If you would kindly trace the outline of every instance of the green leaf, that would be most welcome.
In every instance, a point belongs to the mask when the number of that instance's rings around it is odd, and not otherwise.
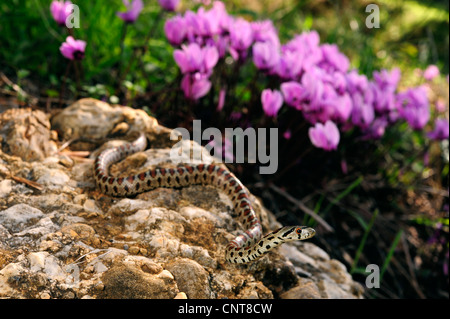
[[[17,75],[19,80],[24,78],[28,76],[30,73],[30,71],[24,69],[20,69],[17,71]]]
[[[54,98],[54,97],[58,97],[59,96],[59,92],[56,90],[52,89],[48,89],[45,91],[48,96]]]
[[[373,214],[371,219],[365,230],[365,231],[357,250],[355,256],[351,269],[350,273],[352,274],[355,270],[360,257],[365,245],[365,243],[367,239],[371,229],[379,212],[377,208]]]
[[[385,259],[380,272],[380,283],[386,270],[389,265],[391,259],[400,240],[403,234],[403,230],[401,228],[397,233],[395,238],[388,252],[388,254],[386,258]]]

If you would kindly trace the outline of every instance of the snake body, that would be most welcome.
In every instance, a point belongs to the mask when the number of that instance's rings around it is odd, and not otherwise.
[[[95,162],[94,173],[97,186],[105,194],[117,197],[126,197],[161,187],[175,188],[198,184],[207,185],[213,185],[227,194],[233,203],[234,209],[245,231],[236,237],[227,245],[225,255],[227,261],[231,263],[246,263],[257,259],[284,242],[307,239],[314,236],[316,230],[305,226],[285,226],[262,237],[262,226],[251,204],[247,190],[239,180],[229,171],[216,164],[186,164],[173,168],[154,168],[141,173],[125,177],[113,177],[108,175],[108,166],[134,153],[144,150],[147,144],[145,135],[141,134],[135,141],[113,148],[107,149],[99,154]]]

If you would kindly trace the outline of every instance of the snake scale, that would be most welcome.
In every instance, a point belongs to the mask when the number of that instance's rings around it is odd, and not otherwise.
[[[228,195],[232,202],[236,213],[245,231],[236,237],[227,245],[225,255],[227,261],[231,263],[246,263],[257,259],[283,243],[290,241],[307,239],[315,236],[315,230],[305,226],[286,226],[263,236],[261,223],[252,207],[247,190],[239,180],[229,171],[216,164],[186,164],[173,168],[154,168],[141,173],[125,177],[113,177],[108,175],[108,167],[113,163],[117,162],[134,153],[145,150],[147,143],[145,135],[141,134],[135,141],[113,148],[107,149],[100,153],[95,162],[94,172],[97,185],[103,193],[117,197],[125,197],[135,195],[139,193],[161,187],[175,188],[198,184],[207,185],[213,185]]]

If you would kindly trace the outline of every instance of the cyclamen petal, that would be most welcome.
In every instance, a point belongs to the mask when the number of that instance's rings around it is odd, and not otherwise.
[[[261,42],[270,43],[274,47],[278,49],[280,46],[280,42],[277,31],[271,20],[266,20],[262,21],[257,21],[251,22],[252,29],[253,33],[254,41]]]
[[[181,0],[158,0],[158,2],[162,8],[163,8],[168,11],[175,11],[175,10],[178,5],[180,1]]]
[[[182,50],[174,50],[174,58],[176,62],[181,69],[182,73],[186,73],[191,72],[200,71],[202,64],[202,52],[200,46],[196,43],[191,43],[187,46],[182,46]]]
[[[337,45],[333,44],[322,44],[321,49],[323,55],[323,59],[321,63],[322,67],[328,70],[337,70],[343,72],[347,72],[350,64],[349,59],[343,54],[339,50]]]
[[[353,124],[363,128],[367,127],[374,120],[375,116],[375,112],[373,107],[371,103],[367,103],[365,100],[365,96],[359,92],[355,92],[352,96],[352,107],[351,120]]]
[[[424,87],[418,87],[414,88],[411,88],[406,91],[399,94],[396,96],[401,104],[399,108],[399,112],[401,117],[405,119],[411,127],[415,130],[421,130],[427,124],[430,117],[429,103],[426,91]]]
[[[278,63],[280,57],[278,50],[276,46],[269,42],[258,42],[253,45],[252,51],[253,49],[253,61],[255,65],[258,69],[265,70],[269,70],[275,67]]]
[[[305,94],[304,89],[300,83],[293,81],[289,81],[291,82],[286,82],[282,83],[280,87],[284,97],[284,99],[287,105],[291,106],[298,110],[302,110],[302,102],[305,96]]]
[[[327,121],[324,127],[331,147],[336,148],[339,143],[340,139],[340,134],[338,129],[335,123],[331,121]]]
[[[225,104],[226,91],[225,89],[221,89],[219,93],[217,109],[217,111],[222,111],[223,108]]]
[[[449,123],[448,119],[442,118],[436,119],[435,126],[435,127],[433,131],[427,134],[430,139],[437,140],[444,140],[449,138]]]
[[[303,63],[302,58],[297,52],[288,51],[284,51],[281,55],[279,59],[278,65],[276,67],[276,71],[279,77],[283,79],[290,80],[295,80],[300,74],[302,70]]]
[[[346,74],[347,86],[349,93],[353,94],[356,92],[360,92],[364,93],[368,88],[369,84],[368,80],[366,76],[361,74],[362,75],[358,74],[357,70],[353,70]]]
[[[126,12],[116,12],[117,16],[123,20],[128,23],[134,23],[137,19],[139,17],[140,13],[144,7],[144,4],[142,0],[132,0],[131,4],[128,0],[123,0],[124,5],[128,8]]]
[[[379,117],[374,120],[369,126],[364,129],[364,134],[363,139],[377,139],[381,138],[384,135],[385,131],[386,126],[387,128],[388,122],[384,117]]]
[[[231,46],[238,51],[244,51],[249,48],[253,41],[253,32],[251,23],[242,18],[238,18],[232,23],[230,33]]]
[[[401,72],[399,68],[395,68],[390,71],[383,69],[379,71],[374,71],[373,74],[374,82],[378,85],[376,86],[382,90],[382,91],[391,92],[395,92],[396,90],[401,77]]]
[[[348,117],[349,118],[352,111],[352,102],[350,97],[349,94],[346,94],[339,96],[336,98],[335,105],[335,112],[336,110],[335,118],[340,121],[343,122],[347,121]]]
[[[186,46],[184,45],[182,46],[182,50],[174,50],[174,58],[177,64],[181,70],[183,74],[189,73],[200,72],[205,74],[210,73],[211,69],[217,64],[219,57],[217,49],[209,46],[202,48],[195,42]]]
[[[63,1],[53,0],[50,6],[50,11],[55,21],[60,25],[64,25],[66,20],[70,15],[72,11],[73,5],[71,1]]]
[[[186,74],[183,78],[181,82],[181,86],[186,98],[196,100],[206,95],[210,90],[211,86],[211,82],[207,78],[200,76],[196,76],[197,74],[193,76]]]
[[[266,115],[270,117],[275,117],[282,106],[283,102],[283,98],[280,92],[276,90],[267,89],[263,90],[263,91],[261,95],[261,100],[263,109]]]
[[[71,36],[66,37],[66,42],[62,43],[60,50],[63,56],[71,60],[80,60],[84,58],[84,55],[86,46],[86,42],[82,40],[76,40]]]
[[[209,70],[213,68],[217,63],[219,59],[219,55],[218,51],[215,47],[209,46],[206,47],[202,49],[203,61],[205,70]]]
[[[186,29],[186,24],[184,18],[181,16],[177,15],[170,19],[166,20],[166,21],[164,25],[164,31],[166,36],[168,40],[172,45],[177,46],[179,45],[185,40],[187,32]]]
[[[337,145],[339,144],[340,136],[339,130],[334,122],[328,121],[324,124],[317,122],[315,126],[310,128],[308,132],[310,139],[313,145],[319,148],[329,151],[337,149]]]
[[[123,0],[123,4],[127,7],[128,10],[124,12],[118,12],[116,13],[119,18],[128,23],[132,23],[136,21],[139,16],[139,15],[144,7],[144,3],[140,0],[132,0],[131,3],[127,0]]]

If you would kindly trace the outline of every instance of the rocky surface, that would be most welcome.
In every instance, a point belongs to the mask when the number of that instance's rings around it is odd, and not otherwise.
[[[43,112],[27,109],[10,109],[0,115],[0,298],[288,298],[361,298],[363,288],[352,280],[344,265],[310,242],[299,242],[284,245],[257,261],[247,265],[230,265],[224,259],[224,246],[239,232],[240,226],[233,218],[229,199],[215,188],[208,186],[195,186],[179,189],[158,189],[141,194],[133,198],[113,198],[100,193],[95,187],[93,175],[93,159],[104,148],[118,145],[138,132],[146,132],[153,148],[141,153],[135,154],[111,167],[111,174],[126,174],[138,172],[157,164],[170,165],[169,155],[170,147],[176,142],[169,140],[170,130],[161,126],[144,112],[126,107],[114,107],[93,99],[82,99],[50,119]],[[252,200],[266,232],[279,226],[270,212],[266,211],[257,199]],[[205,156],[204,161],[213,161]]]

